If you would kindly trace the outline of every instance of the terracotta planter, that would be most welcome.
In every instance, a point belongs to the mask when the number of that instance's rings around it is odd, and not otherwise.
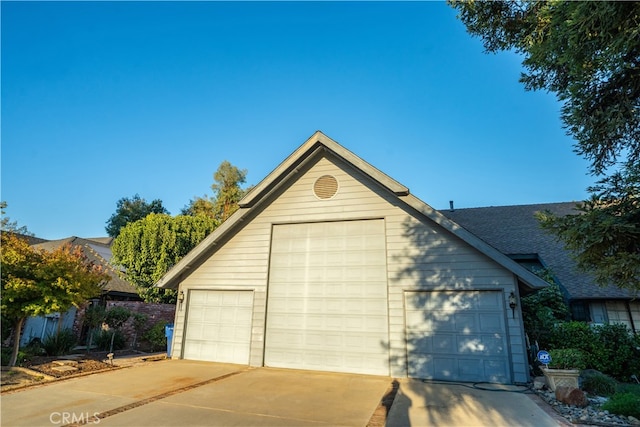
[[[552,391],[556,391],[556,387],[563,386],[579,388],[579,383],[578,381],[580,373],[580,369],[559,369],[541,368],[547,380],[547,384]]]

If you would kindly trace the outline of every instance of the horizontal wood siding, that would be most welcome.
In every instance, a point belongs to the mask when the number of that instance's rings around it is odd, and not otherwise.
[[[181,289],[194,288],[249,288],[255,290],[253,329],[250,364],[257,367],[263,364],[264,331],[267,295],[269,253],[272,224],[381,218],[385,220],[388,271],[389,341],[391,356],[390,367],[392,376],[406,376],[404,307],[403,294],[404,290],[454,289],[467,290],[504,289],[505,297],[515,288],[516,282],[512,274],[453,235],[406,205],[390,192],[374,184],[367,178],[335,158],[330,156],[321,158],[318,162],[296,176],[296,180],[191,274],[181,285]],[[508,316],[511,350],[514,359],[514,380],[522,380],[526,374],[522,337],[518,322]],[[333,175],[338,181],[338,193],[331,199],[319,200],[313,193],[313,184],[322,175]],[[182,329],[184,319],[177,310],[176,327]],[[180,341],[176,340],[175,354],[180,354]]]

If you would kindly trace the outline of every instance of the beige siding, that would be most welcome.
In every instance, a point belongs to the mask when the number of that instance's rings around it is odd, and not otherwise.
[[[275,223],[286,223],[378,218],[385,219],[388,272],[389,336],[391,376],[406,376],[404,311],[403,290],[458,289],[462,290],[503,289],[507,310],[508,340],[513,359],[514,381],[521,382],[527,381],[526,359],[520,323],[512,318],[506,301],[511,290],[517,292],[514,275],[456,237],[405,205],[394,195],[376,186],[356,171],[334,159],[324,157],[306,171],[301,171],[293,183],[206,261],[181,283],[181,289],[194,288],[225,289],[251,289],[255,290],[253,329],[250,364],[254,366],[262,366],[271,226]],[[318,200],[312,191],[315,180],[326,173],[336,177],[339,183],[338,193],[330,200]],[[184,309],[176,312],[176,331],[183,331]],[[182,332],[175,332],[174,355],[180,355]]]

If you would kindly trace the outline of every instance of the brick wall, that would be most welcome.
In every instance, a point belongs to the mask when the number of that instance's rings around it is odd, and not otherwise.
[[[161,321],[172,323],[174,322],[175,308],[177,307],[173,304],[146,303],[139,301],[107,301],[106,309],[108,310],[114,307],[124,307],[134,313],[138,313],[146,315],[148,319],[141,333],[139,334],[138,339],[155,324]],[[132,348],[135,335],[133,317],[130,317],[121,329],[127,340],[127,348]]]

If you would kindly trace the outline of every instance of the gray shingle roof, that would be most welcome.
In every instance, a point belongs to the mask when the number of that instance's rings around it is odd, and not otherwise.
[[[33,247],[51,251],[67,243],[72,245],[81,247],[85,256],[92,262],[103,267],[112,279],[103,286],[104,293],[130,294],[130,296],[138,296],[135,286],[123,279],[119,273],[109,262],[111,254],[109,245],[113,239],[109,238],[85,239],[73,236],[68,238],[56,240],[47,241],[33,245]]]
[[[557,215],[575,214],[575,202],[471,208],[439,211],[444,215],[457,223],[505,254],[509,255],[528,254],[537,254],[545,265],[550,268],[560,282],[566,289],[572,299],[604,299],[631,298],[631,293],[613,286],[605,287],[597,286],[590,275],[577,270],[575,262],[568,251],[564,249],[563,244],[540,228],[534,214],[540,211],[548,210]]]

